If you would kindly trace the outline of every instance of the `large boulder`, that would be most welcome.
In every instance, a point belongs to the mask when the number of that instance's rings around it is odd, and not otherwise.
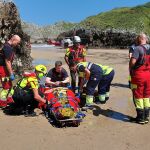
[[[30,69],[32,66],[32,59],[30,55],[31,51],[30,38],[27,34],[23,32],[21,24],[21,20],[16,6],[13,2],[9,1],[3,1],[1,0],[0,3],[0,40],[1,44],[8,40],[13,34],[17,34],[21,37],[21,41],[20,45],[15,49],[17,49],[16,52],[15,59],[13,63],[13,66],[17,73],[19,70],[19,72],[23,69]]]
[[[61,40],[65,38],[66,37],[74,37],[72,36],[76,35],[80,36],[83,44],[93,48],[99,47],[99,48],[103,47],[108,48],[118,48],[122,49],[123,48],[127,48],[135,42],[135,37],[136,39],[137,34],[132,32],[121,30],[110,29],[102,30],[94,28],[89,29],[79,28],[81,29],[71,30],[67,32],[62,33],[56,38],[59,40]]]

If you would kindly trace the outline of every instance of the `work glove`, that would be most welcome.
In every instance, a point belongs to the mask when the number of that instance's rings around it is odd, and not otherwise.
[[[14,74],[11,74],[9,78],[10,78],[11,81],[15,80],[15,78]]]

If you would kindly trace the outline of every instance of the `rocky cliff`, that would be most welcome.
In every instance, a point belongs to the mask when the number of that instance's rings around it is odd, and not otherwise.
[[[13,63],[13,66],[14,68],[17,72],[21,70],[26,68],[27,69],[31,68],[32,64],[32,59],[30,55],[31,51],[30,41],[30,37],[25,33],[23,32],[21,24],[21,20],[19,14],[19,13],[16,6],[13,2],[9,1],[8,2],[6,1],[1,0],[0,3],[0,40],[1,44],[8,40],[13,34],[17,34],[21,37],[21,41],[20,45],[16,48],[16,52],[15,59]]]

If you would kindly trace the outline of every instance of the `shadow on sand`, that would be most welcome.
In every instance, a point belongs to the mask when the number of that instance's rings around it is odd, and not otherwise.
[[[129,85],[128,84],[116,83],[112,83],[111,85],[112,87],[116,87],[129,88]]]
[[[97,116],[102,115],[106,117],[112,118],[113,119],[122,121],[126,122],[130,122],[130,118],[131,118],[133,117],[124,114],[110,109],[105,109],[107,110],[102,109],[98,106],[95,105],[93,111],[93,115]]]

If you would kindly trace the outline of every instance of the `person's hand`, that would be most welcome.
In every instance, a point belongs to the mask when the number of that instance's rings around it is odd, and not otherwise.
[[[40,109],[44,109],[42,108],[46,109],[46,103],[42,102],[39,102],[38,107]]]
[[[61,85],[60,84],[60,81],[56,81],[55,84],[57,86]]]
[[[9,78],[10,78],[11,81],[15,80],[15,78],[14,74],[11,74]]]

